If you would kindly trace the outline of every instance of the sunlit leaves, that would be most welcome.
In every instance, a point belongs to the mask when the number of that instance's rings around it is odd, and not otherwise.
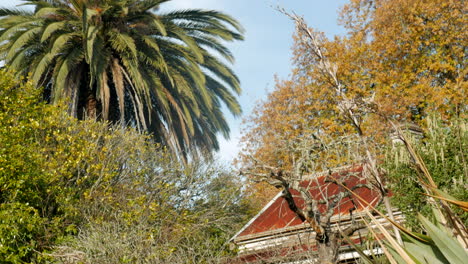
[[[348,30],[347,35],[328,39],[321,32],[316,35],[326,61],[322,60],[311,49],[310,40],[301,30],[294,35],[292,76],[286,80],[277,80],[275,89],[266,100],[258,105],[248,122],[243,141],[246,153],[269,165],[289,168],[305,153],[313,158],[319,170],[351,163],[364,159],[361,148],[350,150],[349,144],[356,132],[348,119],[350,114],[339,110],[340,98],[335,89],[336,82],[331,75],[324,71],[323,63],[327,63],[330,69],[336,70],[336,77],[342,85],[342,92],[354,104],[353,115],[360,121],[363,136],[367,138],[366,146],[373,145],[376,156],[381,153],[380,149],[392,128],[384,121],[390,119],[398,122],[426,124],[423,121],[431,111],[439,113],[444,121],[453,116],[466,117],[467,91],[466,55],[467,25],[465,21],[466,5],[462,0],[450,1],[414,1],[394,0],[386,1],[352,0],[342,9],[341,22]],[[306,152],[298,154],[299,149]]]
[[[195,258],[199,264],[211,259],[215,263],[234,253],[226,247],[225,243],[251,213],[249,204],[243,200],[242,184],[237,175],[216,165],[193,159],[190,164],[182,164],[153,142],[149,136],[131,129],[92,120],[79,121],[66,113],[66,102],[51,105],[41,101],[41,90],[35,88],[30,82],[16,83],[12,73],[0,71],[0,260],[5,263],[50,263],[52,259],[66,261],[66,257],[82,251],[75,257],[83,262],[98,263],[105,261],[116,263],[125,259],[155,262],[162,260],[167,263],[187,263],[186,259]]]
[[[224,115],[220,110],[223,102],[234,115],[240,114],[240,107],[235,95],[241,91],[239,81],[227,64],[210,54],[211,49],[218,51],[227,61],[232,62],[233,57],[222,41],[241,40],[243,30],[237,21],[225,14],[214,11],[190,10],[176,11],[165,14],[153,13],[165,1],[129,1],[119,0],[91,2],[78,0],[61,2],[35,1],[29,2],[36,7],[34,13],[3,9],[0,13],[4,14],[0,20],[0,55],[6,64],[23,76],[31,72],[34,83],[37,87],[46,86],[52,96],[49,100],[56,103],[65,98],[70,101],[72,115],[82,119],[89,117],[133,126],[152,132],[157,141],[167,146],[182,158],[191,152],[218,149],[217,133],[229,136]],[[219,82],[207,81],[207,77],[214,78]]]

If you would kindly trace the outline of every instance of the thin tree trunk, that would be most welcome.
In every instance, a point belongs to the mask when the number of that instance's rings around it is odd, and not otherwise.
[[[317,262],[321,264],[334,264],[338,262],[338,253],[339,247],[338,238],[334,233],[333,235],[326,232],[327,238],[323,239],[316,238],[316,242],[318,255],[318,260]]]

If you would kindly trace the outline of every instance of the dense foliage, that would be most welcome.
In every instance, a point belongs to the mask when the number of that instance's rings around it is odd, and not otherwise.
[[[171,159],[169,155],[152,143],[149,136],[143,135],[134,130],[92,121],[80,121],[68,115],[63,104],[55,106],[41,102],[41,92],[29,82],[18,84],[10,73],[1,71],[0,79],[0,263],[37,263],[55,260],[84,263],[112,263],[140,261],[154,263],[158,261],[175,263],[170,259],[179,259],[185,263],[213,262],[233,253],[224,247],[226,240],[249,213],[249,206],[244,201],[239,180],[225,169],[199,161],[183,166]]]
[[[45,87],[45,96],[55,103],[66,97],[69,101],[69,110],[73,115],[83,120],[86,116],[130,125],[152,132],[157,141],[164,144],[180,155],[186,155],[191,151],[209,151],[218,149],[217,133],[229,137],[229,128],[221,109],[223,103],[234,116],[240,114],[241,110],[235,95],[240,94],[240,85],[237,77],[226,63],[232,63],[234,58],[223,42],[242,39],[242,29],[238,22],[229,16],[215,11],[186,10],[163,13],[154,11],[170,0],[99,0],[95,1],[77,0],[24,0],[24,3],[34,7],[33,11],[0,8],[0,58],[19,76],[30,76],[34,87]]]
[[[337,70],[337,76],[343,84],[346,95],[358,102],[372,97],[374,105],[379,108],[378,114],[386,114],[390,118],[405,122],[418,121],[434,110],[440,112],[444,119],[452,115],[457,115],[465,111],[467,82],[466,77],[466,54],[464,48],[467,37],[467,27],[463,19],[463,11],[467,9],[462,1],[379,1],[355,0],[345,6],[342,12],[342,22],[348,30],[348,35],[329,40],[320,34],[320,39],[324,44],[323,52]],[[249,121],[250,127],[244,141],[248,150],[262,160],[276,165],[280,159],[282,163],[290,163],[286,150],[277,148],[305,135],[315,133],[335,138],[356,132],[344,120],[336,104],[337,97],[333,89],[328,88],[333,84],[323,72],[303,33],[299,32],[295,35],[294,56],[294,67],[290,80],[277,80],[276,88],[263,103],[259,105]],[[364,134],[372,134],[389,126],[367,112],[361,112]]]
[[[328,40],[322,33],[309,29],[309,33],[316,34],[315,42],[302,30],[298,30],[294,37],[293,56],[294,67],[290,78],[286,80],[277,80],[275,89],[264,102],[258,105],[251,117],[247,120],[247,128],[243,140],[245,153],[267,164],[284,168],[291,168],[306,147],[326,146],[326,151],[316,151],[315,159],[318,171],[359,161],[364,156],[354,154],[362,148],[353,146],[357,141],[356,136],[367,137],[366,145],[378,155],[393,127],[386,121],[391,120],[397,123],[412,123],[425,127],[424,119],[431,113],[437,113],[444,121],[453,116],[466,117],[467,63],[466,57],[467,25],[465,21],[467,7],[463,0],[446,1],[442,0],[427,1],[421,0],[414,1],[396,0],[384,1],[352,0],[342,8],[341,21],[347,30],[347,35]],[[358,130],[349,119],[356,119],[360,125]],[[316,43],[322,43],[318,52],[313,48]],[[348,99],[346,103],[340,100],[344,96]],[[326,61],[321,60],[320,56],[326,57]],[[353,112],[341,111],[345,108]],[[245,162],[249,163],[249,158],[244,158]]]
[[[431,118],[427,119],[428,125],[428,129],[423,138],[414,138],[412,143],[423,160],[431,174],[434,181],[440,190],[461,201],[468,201],[468,172],[466,150],[468,147],[468,140],[467,119],[452,119],[449,124],[441,122],[440,118]],[[407,225],[413,228],[418,229],[418,224],[417,215],[420,213],[426,216],[431,216],[434,204],[428,203],[428,199],[421,196],[424,191],[421,184],[421,173],[408,155],[401,144],[397,144],[388,150],[385,164],[388,175],[391,190],[394,194],[392,200],[394,205],[401,209],[405,214]],[[455,207],[456,211],[465,224],[468,225],[468,213]]]
[[[195,164],[182,170],[163,171],[164,174],[154,177],[158,185],[139,190],[142,186],[137,184],[137,188],[130,186],[119,186],[119,190],[114,190],[112,195],[100,195],[85,206],[86,217],[91,218],[79,234],[61,243],[50,255],[55,257],[59,263],[164,263],[220,263],[234,256],[236,252],[228,248],[227,241],[240,226],[251,214],[249,205],[243,200],[240,190],[240,182],[218,167]]]

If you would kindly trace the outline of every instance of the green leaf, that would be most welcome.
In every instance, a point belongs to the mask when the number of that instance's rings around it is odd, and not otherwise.
[[[55,22],[48,25],[43,32],[42,36],[40,41],[43,42],[47,40],[52,34],[58,30],[63,29],[67,22],[65,21],[61,21],[59,22]]]
[[[458,241],[447,232],[433,224],[426,218],[420,214],[417,216],[425,228],[428,234],[433,240],[442,253],[447,259],[450,263],[457,264],[461,264],[466,263],[466,260],[468,260],[468,255],[465,250],[458,242]]]
[[[69,34],[64,34],[59,36],[54,42],[52,48],[51,47],[50,53],[54,56],[58,55],[57,53],[61,52],[61,51],[69,45],[72,44],[71,40],[75,37],[79,36],[78,35],[77,33],[67,33]]]
[[[94,42],[97,36],[98,30],[98,28],[94,26],[89,26],[87,29],[86,33],[86,37],[85,41],[86,45],[85,51],[86,49],[86,60],[89,64],[93,60],[94,46]]]
[[[32,79],[35,84],[39,84],[38,83],[42,76],[45,71],[49,66],[51,62],[54,57],[52,54],[48,53],[41,58],[39,62],[35,67],[33,72]]]
[[[432,263],[436,264],[443,263],[448,263],[447,259],[444,256],[440,251],[438,247],[434,244],[432,240],[428,239],[429,242],[424,242],[417,240],[412,237],[408,235],[403,233],[402,236],[404,240],[404,249],[409,253],[416,259],[423,263]]]
[[[44,7],[35,12],[35,17],[42,18],[44,17],[47,18],[47,16],[52,15],[56,15],[60,9],[61,8],[49,7]]]
[[[137,55],[137,50],[134,39],[132,37],[125,33],[115,31],[111,31],[109,34],[109,38],[111,42],[113,48],[120,53],[121,52],[127,52],[133,56],[134,57],[138,56]]]
[[[19,38],[17,38],[11,47],[6,57],[6,60],[9,61],[13,58],[16,53],[30,41],[31,41],[36,34],[40,32],[41,28],[36,27],[36,28],[31,29],[22,34]]]

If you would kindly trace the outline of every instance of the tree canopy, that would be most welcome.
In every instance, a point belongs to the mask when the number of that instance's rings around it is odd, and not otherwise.
[[[72,115],[81,119],[88,117],[118,122],[152,132],[157,141],[164,144],[180,155],[185,155],[189,152],[218,150],[219,146],[216,137],[219,133],[228,138],[229,128],[221,109],[223,103],[235,117],[242,112],[235,96],[241,92],[239,80],[228,65],[235,60],[224,44],[225,41],[241,40],[243,29],[237,21],[228,15],[216,11],[202,10],[185,10],[162,13],[158,11],[160,5],[170,0],[99,0],[95,1],[77,0],[25,0],[24,4],[33,5],[34,11],[0,8],[0,58],[19,76],[29,76],[36,87],[45,87],[45,97],[54,103],[66,98],[69,102],[69,110]]]
[[[328,40],[322,33],[309,29],[321,44],[320,55],[326,57],[326,61],[320,60],[306,32],[299,30],[294,34],[293,58],[294,66],[290,79],[276,81],[276,89],[258,106],[247,122],[247,129],[243,141],[246,152],[271,165],[291,166],[294,158],[292,149],[298,149],[299,142],[304,138],[319,137],[324,144],[355,135],[360,132],[379,143],[392,128],[384,121],[389,119],[404,123],[415,123],[424,126],[425,122],[421,122],[430,112],[438,112],[444,121],[453,116],[466,116],[467,64],[466,54],[467,28],[465,20],[466,6],[463,1],[402,1],[398,0],[382,1],[354,0],[342,8],[340,20],[347,30],[347,35]],[[361,125],[358,132],[340,111],[339,94],[345,95],[353,105],[343,107],[354,110],[354,115]],[[340,151],[332,156],[330,151],[323,168],[350,162],[336,158]],[[336,81],[328,74],[324,74],[323,69],[329,69],[339,81],[339,90],[336,86]]]
[[[338,252],[333,242],[342,243],[340,235],[333,241],[332,230],[327,230],[330,218],[319,217],[303,218],[300,215],[319,216],[315,205],[321,201],[309,196],[300,183],[306,176],[313,177],[313,172],[323,172],[332,183],[332,168],[349,168],[358,164],[364,167],[360,180],[368,180],[369,189],[381,193],[381,202],[392,221],[393,217],[389,188],[389,178],[382,167],[385,144],[393,141],[390,135],[395,134],[403,141],[401,129],[416,129],[422,136],[426,118],[435,113],[444,122],[449,123],[452,117],[466,118],[467,89],[466,54],[467,27],[465,22],[466,6],[463,1],[401,1],[397,0],[381,1],[355,0],[344,6],[342,13],[342,22],[348,31],[346,36],[338,36],[331,40],[327,39],[324,34],[308,27],[304,19],[283,9],[278,10],[293,20],[297,30],[294,36],[293,57],[294,67],[290,79],[277,81],[276,88],[265,101],[258,105],[255,112],[247,122],[248,127],[243,139],[245,149],[243,163],[246,173],[256,180],[260,180],[282,189],[282,195],[288,202],[289,208],[306,221],[315,232],[319,262],[335,263]],[[451,211],[450,207],[444,203],[444,210],[456,220],[447,224],[453,234],[466,245],[466,232],[459,232],[462,223]],[[416,167],[419,180],[424,175],[431,179],[430,174],[416,155],[412,155],[412,166]],[[463,162],[451,175],[439,178],[439,183],[466,175]],[[429,196],[437,185],[431,180],[430,187],[412,177],[411,181]],[[302,209],[294,200],[289,189],[296,190],[305,202]],[[270,195],[268,190],[263,190],[264,186],[253,186],[263,192],[260,196]],[[403,243],[395,225],[394,234],[399,243]],[[341,195],[332,196],[336,203],[346,194],[344,190]],[[460,159],[464,156],[457,153],[449,158]],[[457,133],[461,129],[444,127]],[[463,189],[465,183],[456,183]],[[328,239],[321,239],[323,233]],[[400,194],[406,190],[398,189]]]

